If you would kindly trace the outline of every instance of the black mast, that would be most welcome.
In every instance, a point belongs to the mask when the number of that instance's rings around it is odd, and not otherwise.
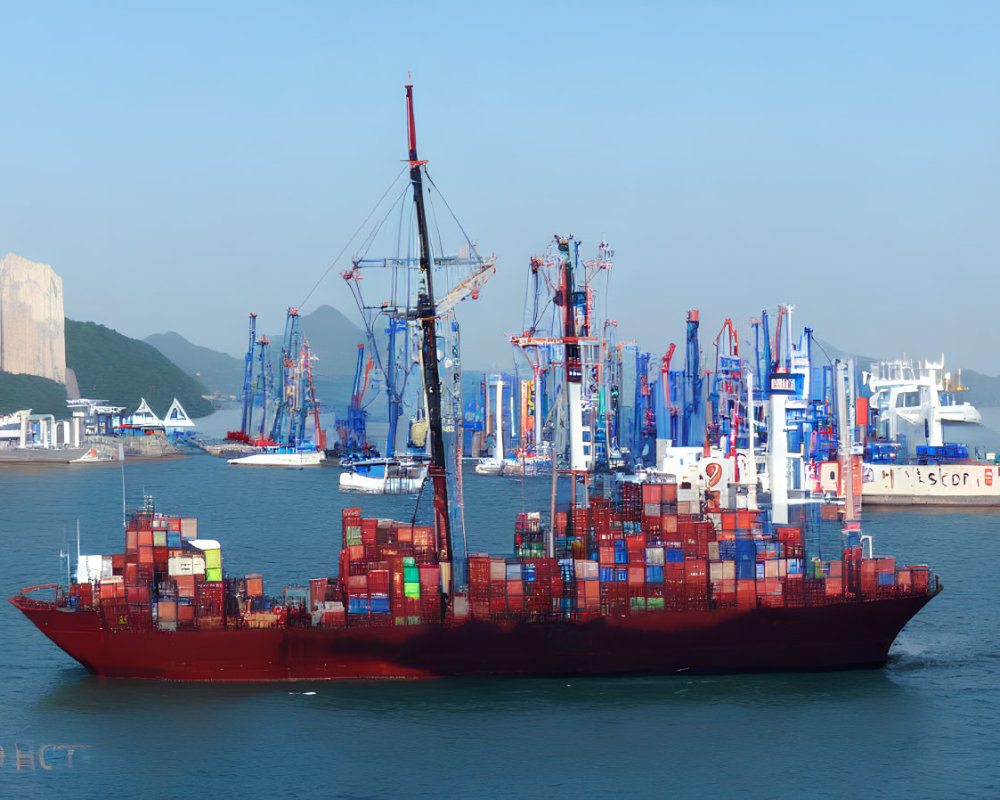
[[[442,566],[441,577],[444,599],[442,614],[446,613],[447,604],[453,595],[452,548],[448,502],[446,463],[444,447],[436,330],[436,309],[434,296],[428,232],[424,204],[421,167],[427,161],[419,161],[417,155],[412,90],[412,85],[406,85],[410,176],[417,216],[420,255],[419,262],[421,281],[417,299],[416,318],[420,321],[421,333],[422,370],[430,433],[431,460],[428,471],[433,487],[435,530],[437,538],[438,556]]]

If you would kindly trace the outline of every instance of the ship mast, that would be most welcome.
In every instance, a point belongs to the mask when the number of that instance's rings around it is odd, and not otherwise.
[[[421,326],[422,369],[429,424],[431,460],[428,471],[432,481],[435,530],[441,571],[441,582],[445,608],[453,595],[452,548],[448,502],[447,480],[437,351],[436,320],[437,314],[434,295],[428,231],[424,203],[421,166],[427,162],[418,160],[411,84],[406,84],[410,176],[416,210],[420,253],[419,258],[420,284],[415,315]]]

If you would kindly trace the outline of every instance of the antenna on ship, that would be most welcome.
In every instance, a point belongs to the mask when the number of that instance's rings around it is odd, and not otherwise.
[[[452,546],[449,513],[445,451],[443,433],[436,325],[437,313],[434,296],[429,237],[424,202],[421,166],[428,162],[418,160],[413,105],[412,84],[406,84],[408,135],[408,158],[418,225],[420,283],[415,314],[421,328],[421,360],[429,426],[431,462],[427,471],[433,486],[434,523],[441,570],[442,600],[442,617],[453,595]]]

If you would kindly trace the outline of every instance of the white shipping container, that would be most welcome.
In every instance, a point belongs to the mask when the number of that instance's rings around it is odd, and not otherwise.
[[[77,570],[76,583],[91,583],[104,577],[103,572],[104,555],[80,555],[77,564]],[[112,573],[109,571],[108,576]]]

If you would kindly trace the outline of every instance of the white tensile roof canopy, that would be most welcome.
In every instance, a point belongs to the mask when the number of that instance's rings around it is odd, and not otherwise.
[[[167,412],[163,421],[164,427],[175,428],[188,428],[196,426],[190,418],[178,400],[174,398],[172,403]]]

